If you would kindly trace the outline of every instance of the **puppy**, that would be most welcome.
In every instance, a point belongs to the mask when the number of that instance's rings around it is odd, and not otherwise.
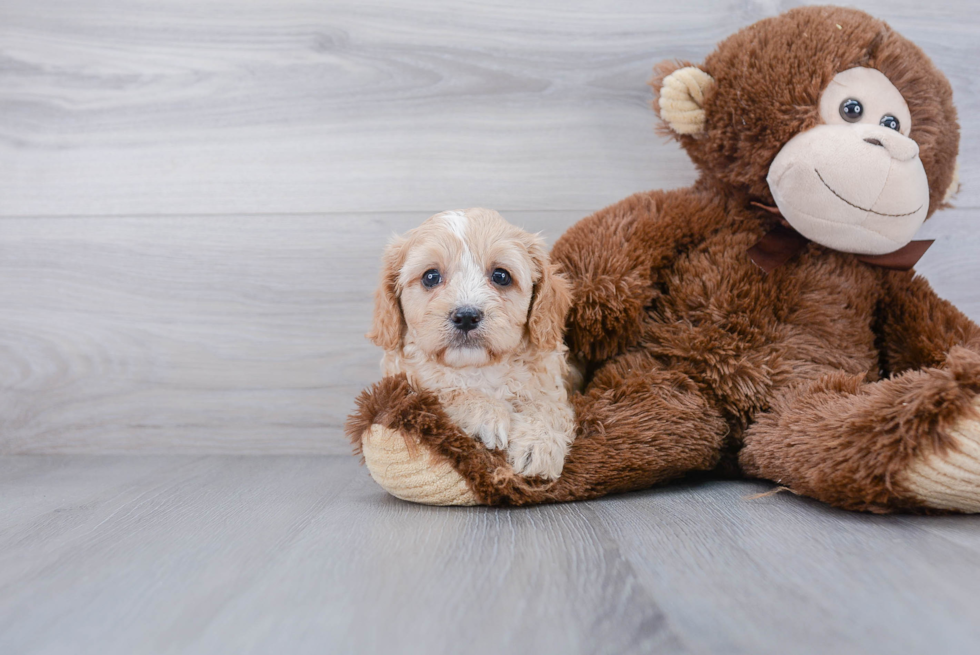
[[[574,415],[568,397],[572,384],[563,341],[564,320],[571,303],[570,287],[549,262],[543,240],[506,222],[498,213],[484,209],[441,212],[390,244],[384,253],[380,286],[376,294],[373,326],[367,337],[386,351],[381,364],[385,376],[404,372],[412,382],[437,394],[448,415],[462,430],[484,442],[490,449],[506,449],[515,471],[526,476],[559,477],[575,430]]]

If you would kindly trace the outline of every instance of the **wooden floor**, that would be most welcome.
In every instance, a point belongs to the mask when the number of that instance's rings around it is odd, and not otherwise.
[[[636,191],[688,185],[695,171],[678,146],[655,135],[647,80],[655,63],[672,57],[699,62],[720,39],[747,24],[800,3],[794,0],[565,0],[464,2],[449,0],[0,0],[0,655],[80,653],[653,653],[980,653],[980,518],[879,517],[848,514],[786,494],[753,499],[767,484],[707,480],[588,503],[517,510],[439,509],[407,505],[384,495],[357,464],[339,430],[358,390],[379,378],[379,351],[363,339],[384,241],[441,209],[487,206],[552,240],[575,221]],[[860,0],[856,3],[919,43],[951,80],[962,126],[960,196],[924,227],[922,236],[938,239],[917,268],[941,294],[980,320],[980,15],[973,0]]]
[[[385,495],[353,458],[333,456],[23,456],[0,458],[0,653],[56,653],[292,653],[464,653],[773,653],[980,653],[980,517],[875,517],[842,512],[788,494],[751,498],[769,487],[751,482],[699,481],[585,503],[516,510],[435,508],[407,504]]]

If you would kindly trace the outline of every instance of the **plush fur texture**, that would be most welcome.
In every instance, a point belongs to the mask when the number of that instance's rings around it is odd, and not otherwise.
[[[568,284],[550,263],[543,239],[507,223],[498,213],[483,208],[439,213],[387,247],[376,300],[374,326],[369,336],[385,350],[381,371],[388,376],[404,373],[415,386],[433,391],[454,423],[467,433],[482,440],[488,448],[506,450],[513,466],[521,475],[558,478],[574,433],[574,417],[568,397],[570,376],[563,339],[563,325],[571,299]],[[469,312],[465,322],[459,314]]]
[[[929,184],[929,215],[944,205],[954,177],[959,132],[949,84],[919,48],[871,16],[846,8],[804,7],[748,27],[726,40],[699,67],[714,80],[703,89],[704,129],[695,135],[670,132],[687,151],[702,174],[690,189],[638,193],[577,223],[555,245],[551,254],[570,280],[576,300],[568,315],[566,343],[585,368],[586,391],[573,398],[580,429],[560,480],[542,488],[521,480],[478,444],[461,442],[441,421],[435,401],[392,379],[364,395],[349,430],[355,443],[371,421],[399,429],[453,465],[483,503],[497,504],[571,500],[645,487],[696,470],[713,470],[764,478],[841,508],[878,512],[970,509],[928,497],[919,470],[941,470],[942,458],[971,452],[950,435],[979,435],[980,329],[911,272],[888,271],[814,243],[767,275],[751,263],[746,251],[780,220],[757,205],[774,204],[765,176],[775,156],[793,136],[819,124],[820,93],[837,73],[859,66],[879,69],[904,96],[912,119],[909,137],[916,142]],[[662,65],[652,85],[657,91],[664,76],[690,62]],[[972,499],[980,480],[967,477],[955,483],[969,486]]]
[[[523,477],[516,474],[502,453],[481,447],[455,425],[445,412],[435,394],[412,386],[403,374],[386,378],[363,392],[357,400],[357,408],[348,420],[346,430],[358,454],[371,425],[375,424],[399,431],[412,452],[423,448],[430,458],[451,463],[483,505],[519,505],[589,499],[613,493],[645,488],[690,471],[711,469],[718,462],[718,446],[726,426],[703,403],[684,389],[685,384],[678,376],[665,376],[661,388],[637,390],[662,407],[662,414],[645,425],[643,418],[627,419],[614,426],[608,423],[608,411],[620,399],[610,395],[589,404],[585,414],[560,479],[553,481]],[[642,431],[669,426],[674,432],[660,432],[638,442],[637,435]],[[702,440],[700,421],[717,434],[714,442]]]
[[[932,193],[929,214],[941,206],[952,181],[960,134],[950,84],[920,49],[884,23],[858,11],[836,7],[804,7],[753,24],[722,42],[699,67],[716,81],[706,94],[704,106],[707,121],[703,134],[693,136],[664,132],[678,139],[702,173],[703,181],[716,183],[717,192],[727,195],[733,188],[773,205],[765,175],[760,173],[793,136],[819,124],[819,96],[836,74],[857,66],[879,69],[898,89],[908,104],[914,128],[911,136],[918,144]],[[691,62],[666,62],[658,66],[651,84],[657,95],[665,76]]]

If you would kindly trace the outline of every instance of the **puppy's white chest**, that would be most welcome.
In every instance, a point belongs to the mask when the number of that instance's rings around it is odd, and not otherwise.
[[[510,401],[521,396],[521,390],[527,390],[531,383],[527,370],[521,367],[492,365],[483,367],[453,368],[436,365],[430,366],[424,365],[409,371],[409,375],[418,378],[423,385],[436,390],[477,391],[505,401]]]
[[[491,366],[477,368],[459,369],[453,372],[456,380],[455,388],[478,390],[504,400],[509,400],[516,395],[515,390],[527,387],[529,381],[527,371],[520,368]]]

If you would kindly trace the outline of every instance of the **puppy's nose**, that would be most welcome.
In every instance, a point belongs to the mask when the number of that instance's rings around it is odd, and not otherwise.
[[[483,312],[472,306],[465,306],[456,309],[450,316],[451,320],[456,328],[466,333],[478,327],[479,322],[483,317]]]

